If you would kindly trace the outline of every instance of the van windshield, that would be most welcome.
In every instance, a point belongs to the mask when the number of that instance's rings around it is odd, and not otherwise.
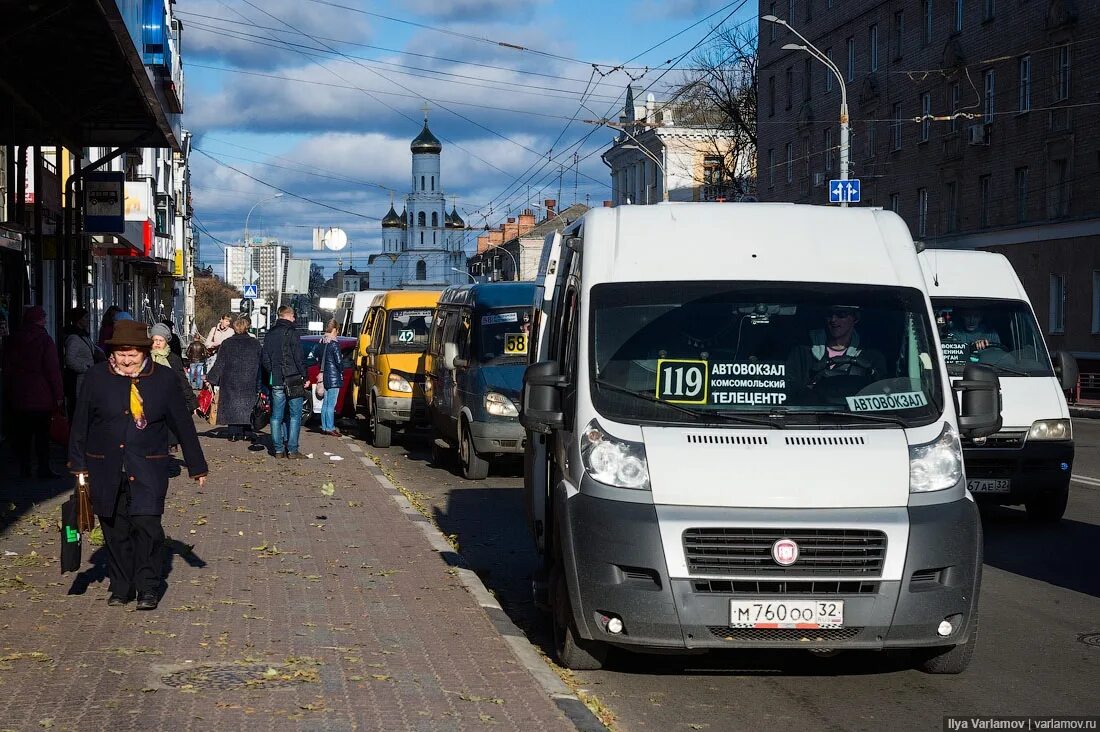
[[[1023,301],[989,299],[933,298],[932,302],[940,334],[943,354],[950,376],[961,376],[966,365],[973,363],[989,366],[997,370],[1000,376],[1036,376],[1049,377],[1054,375],[1049,355],[1030,307]]]
[[[736,421],[736,415],[766,415],[777,423],[807,425],[848,423],[916,426],[934,421],[942,412],[940,380],[923,293],[911,288],[808,283],[716,282],[606,283],[591,288],[592,396],[596,409],[612,418],[628,421]]]
[[[481,363],[505,361],[526,361],[529,347],[529,336],[531,321],[531,307],[512,306],[512,307],[475,311],[474,318],[473,342],[476,347],[472,357]]]
[[[389,312],[384,353],[417,353],[425,351],[427,346],[429,333],[433,318],[433,310],[425,308],[393,310]]]

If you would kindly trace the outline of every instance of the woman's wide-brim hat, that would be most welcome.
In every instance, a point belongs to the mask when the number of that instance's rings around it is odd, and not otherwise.
[[[142,348],[146,349],[151,348],[152,341],[148,334],[148,327],[143,323],[131,320],[124,320],[115,323],[112,337],[104,343],[111,348],[127,347]]]

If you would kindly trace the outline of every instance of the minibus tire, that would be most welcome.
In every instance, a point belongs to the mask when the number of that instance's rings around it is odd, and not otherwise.
[[[468,480],[483,480],[488,476],[489,468],[489,461],[478,454],[474,446],[468,424],[463,420],[460,429],[460,438],[459,454],[463,476]]]
[[[1068,501],[1068,489],[1054,493],[1046,493],[1025,503],[1026,510],[1028,519],[1035,523],[1055,523],[1061,520],[1065,512]]]
[[[368,415],[370,437],[370,441],[373,446],[379,448],[389,448],[392,444],[392,430],[390,426],[383,423],[377,417],[376,403],[372,399]]]
[[[560,665],[570,670],[581,671],[599,670],[604,667],[609,649],[607,644],[596,641],[582,639],[577,631],[564,574],[561,568],[561,558],[558,554],[551,572],[551,585],[553,592],[551,599],[551,613],[555,654]]]
[[[978,634],[978,622],[976,616],[967,644],[918,650],[919,657],[918,668],[922,671],[929,674],[959,674],[967,669],[973,656]]]

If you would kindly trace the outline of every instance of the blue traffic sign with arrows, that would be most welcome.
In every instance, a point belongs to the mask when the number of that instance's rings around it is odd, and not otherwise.
[[[860,179],[851,179],[849,180],[829,180],[829,203],[860,203]]]

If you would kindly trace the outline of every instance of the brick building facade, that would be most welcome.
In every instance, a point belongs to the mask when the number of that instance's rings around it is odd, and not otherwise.
[[[852,129],[850,152],[851,176],[863,180],[862,204],[894,209],[929,247],[988,248],[1005,254],[1013,263],[1029,293],[1050,348],[1069,350],[1100,367],[1100,142],[1100,3],[1093,0],[760,0],[760,14],[782,17],[833,60],[845,78]],[[839,82],[825,66],[801,50],[782,50],[783,45],[800,41],[782,25],[760,22],[759,123],[759,199],[823,204],[827,200],[826,181],[839,177]]]

